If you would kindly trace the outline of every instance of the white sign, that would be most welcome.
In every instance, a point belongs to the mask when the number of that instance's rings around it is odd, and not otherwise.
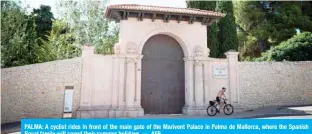
[[[216,78],[227,78],[228,76],[228,70],[227,66],[213,66],[213,77]]]
[[[67,113],[72,112],[72,108],[73,96],[73,91],[71,88],[70,90],[68,89],[65,90],[64,105],[64,112]]]

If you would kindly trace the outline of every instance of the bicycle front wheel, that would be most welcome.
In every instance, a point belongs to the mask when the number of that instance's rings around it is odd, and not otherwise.
[[[225,105],[223,110],[226,115],[231,115],[234,111],[234,109],[232,105],[231,104],[227,104]]]
[[[209,106],[207,109],[207,114],[210,116],[215,116],[217,113],[217,108],[214,106]]]

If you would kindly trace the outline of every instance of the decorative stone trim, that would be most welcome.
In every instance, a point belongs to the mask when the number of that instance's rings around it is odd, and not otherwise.
[[[126,58],[126,63],[128,64],[132,63],[136,63],[143,58],[143,55],[127,55],[123,58]]]
[[[199,66],[200,66],[204,65],[204,61],[200,60],[195,60],[194,65]]]
[[[202,47],[198,45],[199,46],[195,46],[194,51],[194,56],[197,57],[203,57],[204,55],[203,48]]]
[[[228,59],[226,58],[220,59],[222,58],[212,58],[208,57],[207,60],[207,61],[214,62],[212,61],[223,62],[228,62]]]
[[[126,62],[127,64],[136,63],[137,61],[137,59],[133,58],[127,58]]]
[[[192,57],[184,57],[183,60],[186,61],[193,61],[195,59]]]
[[[208,47],[206,49],[208,57],[210,54],[210,49]]]
[[[252,62],[240,61],[242,62],[238,62],[238,64],[249,65],[261,65],[274,64],[278,64],[285,65],[283,64],[296,65],[302,65],[311,64],[312,62],[312,61],[292,61],[278,62],[274,61],[264,62]]]
[[[234,55],[238,55],[240,53],[235,51],[235,50],[230,50],[226,52],[225,55],[227,56]]]
[[[120,53],[120,49],[121,49],[119,44],[115,44],[114,51],[115,55],[119,55]]]
[[[127,54],[136,54],[137,52],[137,48],[136,50],[137,46],[135,43],[131,42],[129,43],[127,43]]]

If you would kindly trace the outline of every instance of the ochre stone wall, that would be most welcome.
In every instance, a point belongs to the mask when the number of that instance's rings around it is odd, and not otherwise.
[[[31,65],[9,68],[1,69],[1,123],[7,123],[11,122],[18,121],[22,118],[41,117],[54,117],[61,118],[63,114],[64,96],[64,92],[65,86],[74,86],[73,111],[74,111],[78,108],[80,99],[81,76],[81,72],[82,62],[81,58],[74,58],[76,59],[63,60]]]
[[[306,62],[270,62],[272,63],[264,62],[239,62],[238,66],[239,86],[239,93],[240,103],[242,107],[246,110],[255,109],[263,107],[271,106],[300,105],[312,104],[312,64],[311,60]]]

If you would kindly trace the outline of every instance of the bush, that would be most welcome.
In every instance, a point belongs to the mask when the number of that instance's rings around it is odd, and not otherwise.
[[[312,33],[310,32],[304,32],[299,34],[298,34],[274,47],[267,51],[262,54],[262,56],[254,60],[256,61],[285,61],[283,60],[290,61],[307,61],[312,60]]]
[[[43,62],[58,60],[68,59],[81,56],[81,50],[80,45],[74,43],[75,41],[75,37],[74,33],[71,32],[67,23],[61,20],[55,20],[53,23],[52,29],[49,33],[47,37],[47,41],[43,39],[40,39],[40,42],[41,46],[37,48],[37,52],[38,56],[37,59],[38,63]]]

